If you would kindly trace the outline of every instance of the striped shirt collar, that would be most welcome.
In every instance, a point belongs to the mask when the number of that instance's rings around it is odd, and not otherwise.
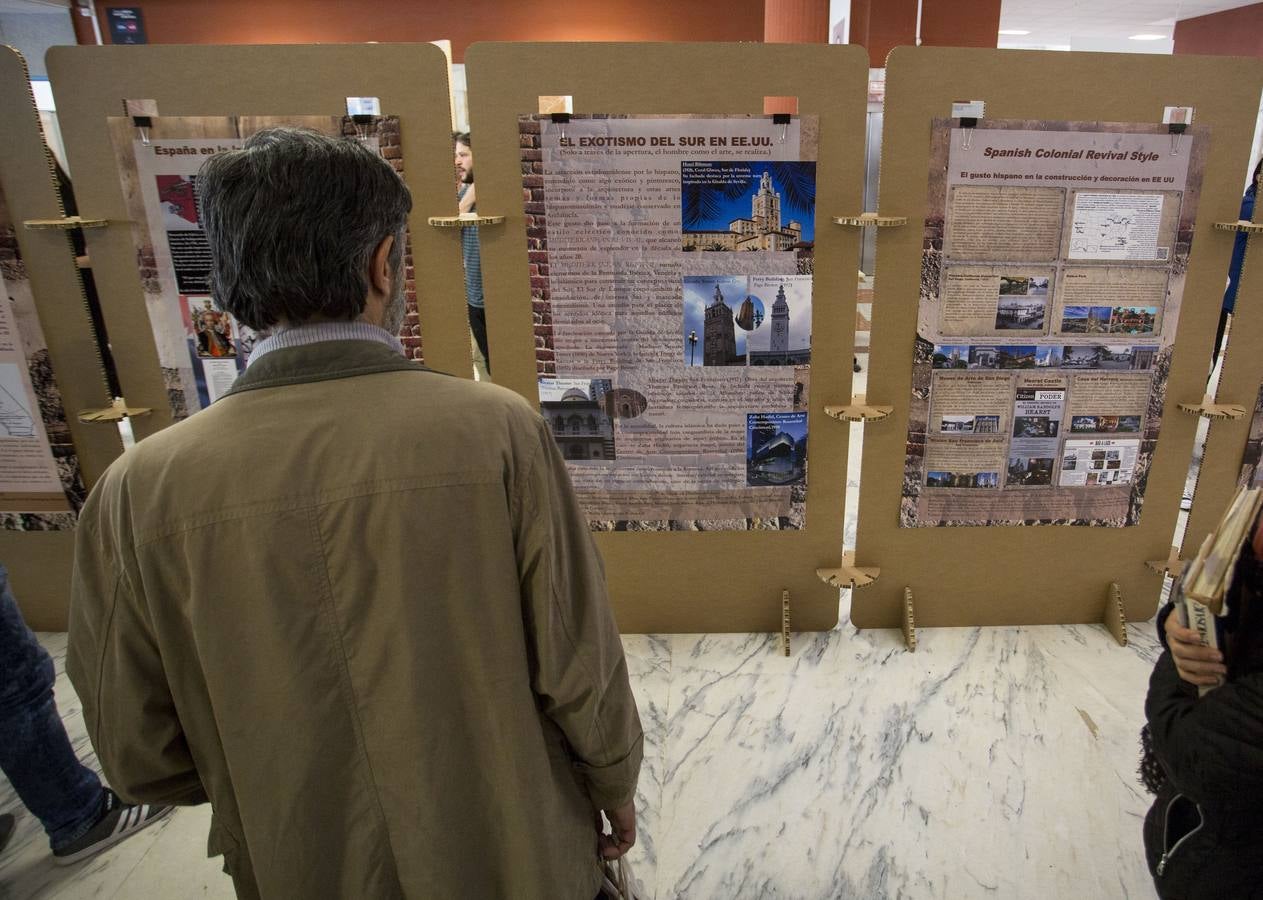
[[[258,342],[249,355],[247,367],[271,351],[331,341],[356,340],[374,341],[389,346],[402,356],[406,355],[404,347],[397,337],[380,327],[361,320],[349,321],[333,321],[303,324],[273,331],[268,337]]]

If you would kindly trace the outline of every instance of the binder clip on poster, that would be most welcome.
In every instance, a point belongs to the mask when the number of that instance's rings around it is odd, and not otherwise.
[[[798,98],[789,96],[766,96],[764,100],[764,115],[770,115],[774,125],[780,126],[780,130],[777,136],[777,142],[782,144],[786,142],[788,135],[788,128],[794,115],[798,115]]]
[[[1191,107],[1164,107],[1163,124],[1167,124],[1171,139],[1171,155],[1175,156],[1179,155],[1182,135],[1192,123],[1195,109]]]
[[[985,117],[985,100],[959,100],[952,103],[951,117],[958,120],[961,131],[961,149],[966,150],[971,149],[975,129],[979,120]]]
[[[358,139],[362,142],[368,139],[369,133],[368,129],[374,118],[381,116],[381,107],[379,98],[373,97],[346,97],[346,113],[356,129]]]

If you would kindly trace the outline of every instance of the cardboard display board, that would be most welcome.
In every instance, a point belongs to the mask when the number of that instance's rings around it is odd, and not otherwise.
[[[1177,403],[1200,402],[1231,244],[1212,223],[1234,218],[1257,98],[1263,85],[1263,63],[1256,60],[938,48],[897,48],[891,55],[887,70],[880,213],[907,217],[908,225],[879,232],[868,401],[894,407],[889,419],[866,426],[856,552],[858,565],[880,568],[880,577],[855,593],[852,616],[858,627],[894,627],[908,620],[906,601],[910,588],[917,624],[935,626],[1102,622],[1116,584],[1126,617],[1142,620],[1152,616],[1162,580],[1145,562],[1167,559],[1198,417],[1178,410]],[[901,511],[927,203],[932,119],[953,117],[953,100],[985,100],[985,120],[1162,124],[1165,106],[1195,107],[1195,125],[1208,128],[1209,142],[1178,331],[1157,440],[1138,524],[1125,527],[1053,525],[901,527]]]
[[[413,198],[410,229],[415,270],[427,274],[418,286],[418,304],[426,365],[467,378],[472,374],[458,230],[431,228],[427,218],[456,214],[446,59],[441,49],[429,44],[360,44],[356,45],[60,47],[49,50],[48,65],[82,216],[109,219],[112,226],[88,232],[88,241],[112,345],[129,407],[152,407],[153,413],[132,420],[138,439],[171,424],[172,417],[142,291],[132,233],[110,136],[109,118],[128,114],[123,101],[152,101],[158,116],[341,116],[347,113],[347,97],[378,97],[381,114],[400,118],[403,167]]]
[[[1181,557],[1192,558],[1205,538],[1218,524],[1243,478],[1252,485],[1257,484],[1263,467],[1258,455],[1263,418],[1259,410],[1263,387],[1263,235],[1252,234],[1247,237],[1246,254],[1215,399],[1218,403],[1245,408],[1244,414],[1237,417],[1211,420],[1189,519],[1182,546]],[[1232,246],[1237,232],[1220,230],[1216,240]],[[1255,203],[1254,222],[1263,225],[1263,207]],[[1226,211],[1225,223],[1234,222],[1237,214]],[[1243,463],[1251,463],[1250,470],[1243,470]]]
[[[67,232],[59,229],[28,229],[22,224],[29,220],[60,219],[64,215],[47,149],[43,139],[24,60],[15,50],[0,47],[0,115],[6,142],[0,157],[0,185],[7,222],[0,223],[6,241],[15,238],[20,258],[21,289],[33,299],[55,386],[40,385],[41,392],[58,391],[64,413],[56,414],[58,432],[68,431],[78,464],[77,493],[90,486],[122,449],[117,428],[80,424],[76,412],[110,405],[109,393]],[[73,512],[44,517],[5,517],[10,527],[0,527],[0,563],[8,569],[11,586],[29,624],[35,629],[61,629],[65,627],[75,531],[66,525]],[[5,263],[17,265],[6,252]],[[55,396],[40,398],[54,404]],[[49,440],[63,440],[49,432]]]
[[[506,216],[504,225],[479,229],[494,380],[538,404],[536,341],[547,337],[533,317],[532,288],[547,277],[532,271],[527,223],[521,151],[532,137],[519,130],[519,117],[545,112],[540,100],[568,98],[577,124],[585,116],[764,116],[767,98],[797,97],[797,115],[818,120],[811,340],[811,385],[807,402],[809,446],[805,529],[790,531],[603,531],[594,535],[606,562],[608,584],[621,628],[630,632],[779,631],[784,621],[783,592],[787,590],[795,629],[824,630],[837,623],[838,589],[818,579],[817,568],[837,567],[841,556],[845,458],[849,426],[826,415],[825,406],[850,404],[855,289],[861,229],[834,224],[835,216],[857,216],[861,211],[867,57],[860,47],[709,44],[531,44],[483,43],[469,48],[467,62],[472,127],[476,145],[479,214]]]

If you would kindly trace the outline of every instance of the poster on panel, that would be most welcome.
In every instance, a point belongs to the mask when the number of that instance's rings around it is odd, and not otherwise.
[[[73,528],[86,494],[64,407],[36,307],[26,267],[19,250],[15,228],[0,191],[0,528],[29,531],[49,531]]]
[[[593,530],[793,530],[805,527],[815,217],[817,120],[798,116],[787,126],[753,116],[592,116],[554,122],[549,116],[522,116],[519,124],[541,411],[550,424]]]
[[[933,122],[918,323],[900,523],[905,526],[1058,524],[1120,526],[1137,524],[1160,426],[1207,146],[1207,134],[1196,127],[1177,137],[1160,125],[1040,121],[985,121],[964,130],[952,119]]]

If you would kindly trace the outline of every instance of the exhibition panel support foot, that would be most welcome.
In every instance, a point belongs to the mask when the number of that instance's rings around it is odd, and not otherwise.
[[[1104,614],[1104,624],[1119,645],[1125,647],[1128,643],[1125,614],[1121,589],[1117,583],[1111,583],[1108,589]]]
[[[901,630],[904,638],[905,648],[910,652],[915,652],[917,645],[917,637],[915,619],[915,611],[913,593],[910,587],[905,587],[902,614]]]
[[[791,656],[791,627],[790,594],[789,590],[783,590],[781,600],[781,629],[778,643],[783,656],[787,657]]]

